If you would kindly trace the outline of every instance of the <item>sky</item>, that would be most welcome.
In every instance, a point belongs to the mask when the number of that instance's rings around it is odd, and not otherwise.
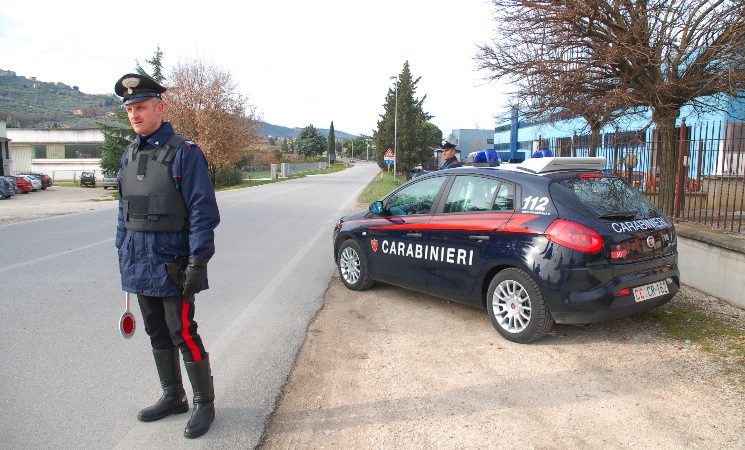
[[[421,77],[416,93],[419,98],[425,95],[424,109],[435,117],[431,120],[446,136],[454,129],[494,129],[494,116],[505,111],[507,88],[503,84],[485,79],[488,73],[477,70],[474,60],[478,45],[490,43],[494,33],[493,5],[487,0],[465,0],[458,2],[437,2],[417,0],[342,1],[328,0],[277,0],[256,2],[171,0],[112,2],[99,0],[37,1],[31,5],[11,0],[0,0],[0,68],[45,82],[63,82],[90,94],[110,94],[118,77],[134,70],[136,60],[146,69],[158,45],[164,54],[164,71],[166,75],[177,65],[199,60],[229,72],[243,94],[266,122],[282,126],[328,128],[332,120],[337,131],[371,135],[380,117],[388,88],[408,60],[413,77]]]

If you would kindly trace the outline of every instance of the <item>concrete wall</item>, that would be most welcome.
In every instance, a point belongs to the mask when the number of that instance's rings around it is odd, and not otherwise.
[[[681,275],[682,283],[723,300],[735,306],[745,309],[745,237],[714,232],[699,226],[691,224],[679,223],[676,227],[678,238],[679,264]]]

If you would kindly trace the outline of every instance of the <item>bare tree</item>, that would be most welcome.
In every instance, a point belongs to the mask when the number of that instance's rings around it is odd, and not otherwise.
[[[684,104],[699,110],[719,109],[728,97],[742,97],[745,90],[745,61],[742,49],[745,45],[745,3],[740,0],[616,0],[610,1],[588,0],[493,0],[501,29],[493,45],[499,55],[511,50],[515,56],[512,61],[505,58],[493,61],[503,64],[519,62],[519,67],[494,72],[495,76],[530,77],[531,59],[545,60],[547,65],[560,69],[562,60],[568,70],[554,72],[558,83],[563,81],[566,72],[583,71],[591,81],[590,86],[596,87],[595,82],[608,83],[609,107],[615,109],[644,105],[651,108],[653,121],[662,140],[658,159],[661,172],[661,196],[663,209],[670,213],[673,209],[677,153],[675,123]],[[566,92],[574,91],[578,86],[570,84]],[[482,48],[481,57],[488,56]]]
[[[604,126],[627,114],[627,105],[617,91],[617,79],[592,68],[586,50],[580,47],[569,47],[566,42],[555,37],[552,30],[552,25],[538,9],[520,5],[516,1],[498,9],[501,26],[493,45],[481,45],[475,59],[479,69],[488,72],[487,79],[495,80],[506,78],[517,88],[511,95],[511,103],[519,109],[526,119],[553,122],[581,117],[585,120],[591,132],[589,154],[594,157],[600,140],[600,132]]]
[[[213,182],[218,170],[233,167],[237,164],[246,150],[259,141],[255,107],[251,106],[237,88],[237,84],[233,82],[230,73],[198,61],[193,61],[175,66],[170,78],[172,85],[165,94],[167,101],[166,118],[172,122],[176,130],[199,144],[206,156]]]

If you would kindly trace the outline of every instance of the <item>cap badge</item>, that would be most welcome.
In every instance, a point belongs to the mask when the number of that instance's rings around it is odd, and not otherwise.
[[[138,86],[140,82],[140,79],[135,77],[130,77],[123,79],[121,82],[122,86],[126,87],[127,89],[127,93],[131,95],[133,93],[132,88],[134,88]]]

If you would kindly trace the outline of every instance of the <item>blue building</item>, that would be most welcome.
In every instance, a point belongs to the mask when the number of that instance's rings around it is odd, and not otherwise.
[[[684,165],[689,171],[689,177],[707,175],[742,175],[745,171],[745,123],[745,102],[736,99],[732,99],[723,105],[722,110],[705,113],[696,113],[690,106],[684,106],[676,123],[678,130],[682,122],[681,118],[685,118],[686,128],[685,132]],[[540,150],[556,156],[589,156],[590,129],[582,118],[555,122],[528,121],[521,116],[516,108],[509,112],[496,116],[494,139],[494,148],[503,160],[520,161],[530,157]],[[600,142],[596,155],[607,157],[609,170],[631,169],[654,174],[657,164],[657,151],[660,139],[651,117],[651,110],[622,120],[615,124],[605,126],[601,131]]]

